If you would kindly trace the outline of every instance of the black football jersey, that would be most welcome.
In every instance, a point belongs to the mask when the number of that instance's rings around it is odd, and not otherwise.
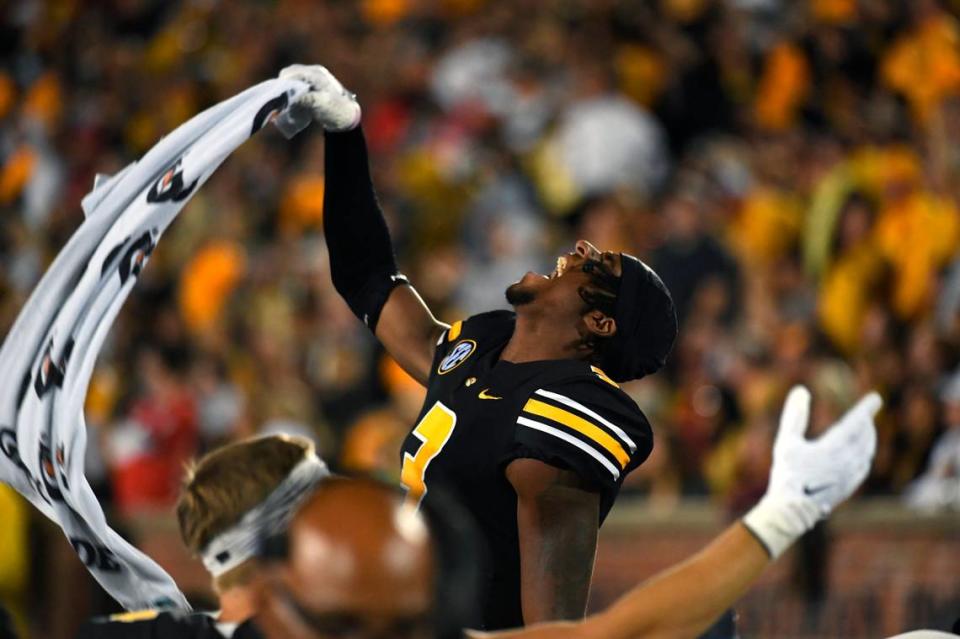
[[[575,472],[600,493],[600,525],[612,506],[626,474],[643,462],[652,450],[652,433],[649,423],[634,401],[598,368],[577,360],[551,360],[517,363],[500,360],[500,355],[513,333],[516,315],[507,311],[493,311],[454,323],[438,342],[424,405],[416,425],[402,446],[402,482],[411,500],[430,500],[430,487],[441,486],[458,499],[473,515],[488,546],[483,572],[485,581],[482,614],[484,629],[493,630],[524,625],[520,599],[520,574],[516,493],[503,472],[512,459],[531,458]]]
[[[89,620],[82,625],[75,639],[226,639],[227,635],[218,629],[216,620],[212,614],[171,611],[142,610]],[[233,639],[262,639],[249,622],[239,626],[229,637]]]

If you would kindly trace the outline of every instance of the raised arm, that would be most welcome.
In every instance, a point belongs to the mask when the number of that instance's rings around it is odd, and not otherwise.
[[[313,88],[302,101],[301,107],[310,109],[314,119],[326,129],[324,212],[323,225],[328,248],[333,285],[357,317],[368,326],[402,367],[423,385],[427,383],[436,343],[447,326],[437,321],[418,294],[398,270],[389,231],[376,197],[370,173],[366,144],[360,123],[360,109],[354,97],[323,67],[294,65],[281,72],[281,77],[304,81]]]
[[[370,175],[367,151],[362,129],[358,126],[352,130],[326,133],[325,166],[324,225],[334,286],[353,311],[377,336],[391,355],[409,373],[423,385],[427,382],[437,340],[447,326],[438,322],[416,291],[398,271],[389,231],[378,203]]]
[[[696,637],[749,588],[768,563],[784,552],[791,544],[856,490],[868,474],[876,445],[876,434],[873,418],[881,405],[880,397],[873,392],[863,399],[821,437],[811,441],[804,438],[809,412],[810,395],[804,387],[792,389],[786,401],[774,449],[774,461],[766,495],[742,520],[729,528],[697,555],[641,584],[625,595],[607,610],[578,623],[557,623],[494,634],[468,632],[467,637],[505,639],[679,639]]]

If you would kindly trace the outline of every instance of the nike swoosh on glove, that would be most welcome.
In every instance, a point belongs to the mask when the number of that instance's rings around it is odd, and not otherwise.
[[[278,78],[298,80],[309,85],[311,89],[297,101],[293,108],[305,108],[309,110],[314,120],[323,126],[327,131],[344,131],[352,129],[359,125],[361,118],[361,109],[355,95],[346,90],[331,72],[321,65],[304,65],[296,64],[284,68],[279,74]]]
[[[765,546],[773,558],[777,557],[799,537],[832,512],[835,507],[852,495],[868,475],[876,449],[877,438],[874,417],[882,405],[882,398],[874,391],[866,395],[823,434],[810,441],[805,436],[809,417],[811,396],[805,387],[797,386],[790,391],[784,405],[773,451],[773,463],[766,495],[743,519],[743,523]]]

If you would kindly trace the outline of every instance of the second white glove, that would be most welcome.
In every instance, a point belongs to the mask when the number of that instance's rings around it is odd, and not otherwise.
[[[743,518],[743,522],[764,544],[774,559],[855,491],[868,474],[875,453],[877,436],[873,418],[882,405],[881,397],[875,392],[867,394],[823,435],[813,440],[806,439],[805,434],[809,417],[811,396],[806,387],[798,386],[791,390],[785,402],[773,451],[773,460],[767,492],[758,504]]]

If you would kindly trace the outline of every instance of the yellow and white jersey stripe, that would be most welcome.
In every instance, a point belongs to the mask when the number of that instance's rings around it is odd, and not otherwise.
[[[522,429],[530,429],[559,441],[584,453],[608,472],[614,481],[618,481],[629,465],[638,448],[636,441],[612,419],[601,415],[598,411],[567,395],[540,387],[529,397],[517,419],[518,426]]]

